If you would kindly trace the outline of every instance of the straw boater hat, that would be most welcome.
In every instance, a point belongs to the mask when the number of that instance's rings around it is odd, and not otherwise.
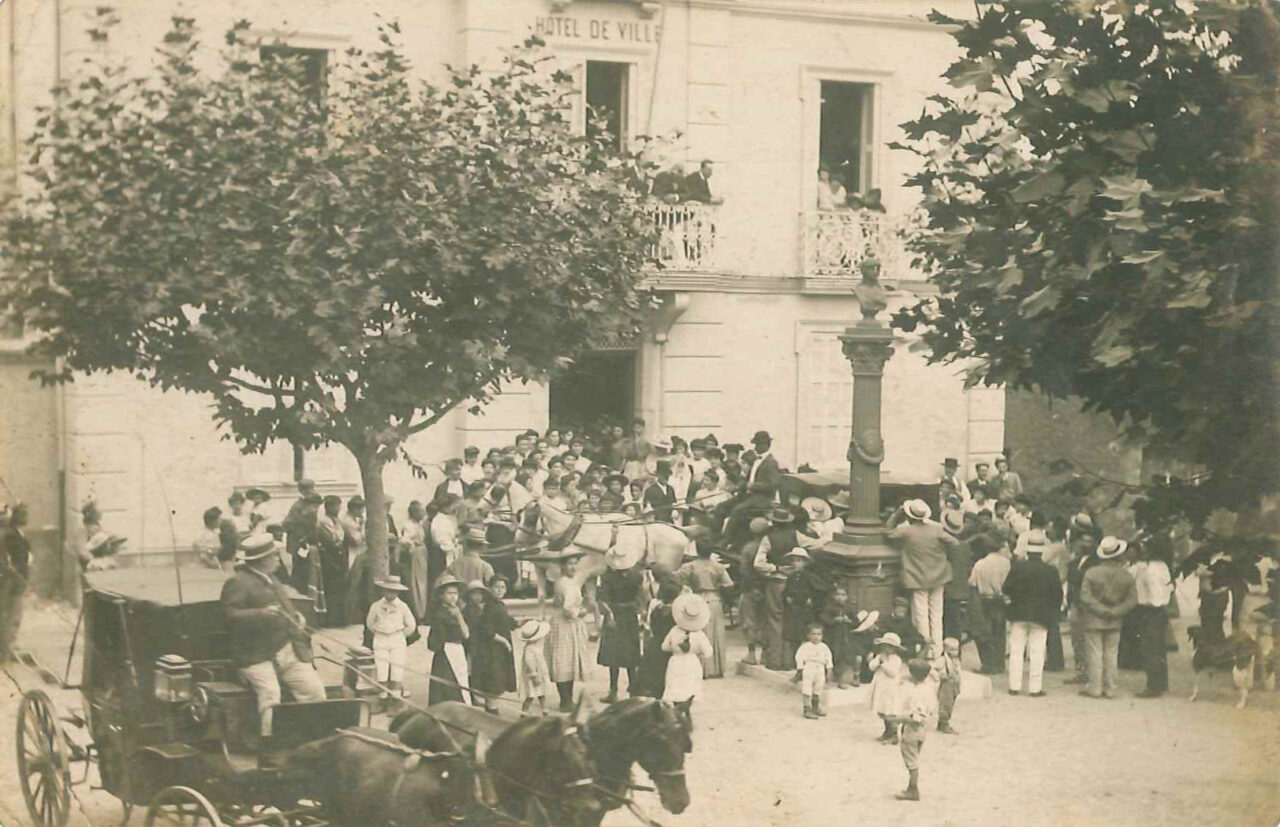
[[[900,652],[906,651],[902,644],[900,636],[892,631],[874,640],[874,646],[887,646],[896,649]]]
[[[625,548],[615,545],[606,552],[604,556],[606,565],[611,569],[620,570],[627,570],[632,568],[642,560],[644,555],[643,547],[632,545]]]
[[[1071,517],[1069,523],[1070,527],[1077,530],[1090,531],[1094,530],[1094,523],[1090,515],[1084,512],[1080,512]]]
[[[672,612],[675,623],[682,629],[690,632],[704,630],[709,623],[710,615],[709,606],[701,596],[691,592],[681,593],[672,603]]]
[[[956,535],[961,533],[964,527],[964,516],[963,512],[951,510],[944,513],[941,521],[944,528],[949,534]]]
[[[240,543],[236,557],[241,562],[250,562],[267,557],[276,551],[276,539],[268,533],[259,533],[247,536]]]
[[[1044,554],[1047,542],[1047,538],[1043,529],[1034,529],[1027,532],[1026,547],[1026,553]]]
[[[855,633],[864,632],[875,626],[879,619],[879,612],[875,610],[862,610],[857,613],[858,626],[852,630]]]
[[[833,515],[832,507],[827,501],[819,497],[806,497],[800,502],[801,507],[808,513],[810,520],[824,522],[831,519]]]
[[[803,547],[795,547],[784,555],[784,559],[794,557],[806,559],[811,559],[809,554]]]
[[[531,619],[526,621],[518,628],[517,633],[522,643],[531,644],[540,641],[548,635],[550,630],[550,624],[546,621],[535,619]]]
[[[86,549],[94,557],[108,556],[118,551],[118,547],[126,542],[125,537],[104,531],[100,529],[86,542]]]
[[[1125,552],[1128,547],[1128,542],[1113,536],[1106,536],[1100,543],[1096,551],[1096,555],[1099,560],[1105,560],[1117,557]]]
[[[910,519],[917,521],[923,521],[928,519],[932,515],[932,511],[929,505],[922,500],[918,499],[912,499],[903,503],[903,509],[906,516]]]
[[[775,507],[770,512],[768,518],[773,524],[781,524],[793,522],[795,518],[793,513],[788,509],[784,507]]]
[[[461,588],[463,582],[451,574],[445,573],[434,583],[433,592],[438,592],[448,586],[456,586]]]
[[[400,577],[395,575],[387,575],[387,576],[376,578],[373,584],[379,588],[394,591],[408,591],[408,587],[403,584]]]
[[[841,490],[833,493],[827,497],[827,501],[834,510],[841,511],[847,511],[851,509],[852,503],[849,492]]]

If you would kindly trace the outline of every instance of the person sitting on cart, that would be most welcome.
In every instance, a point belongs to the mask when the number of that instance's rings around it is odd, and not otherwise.
[[[265,740],[272,735],[272,711],[282,700],[281,683],[288,687],[296,702],[322,701],[326,698],[325,687],[312,662],[312,654],[303,616],[294,607],[289,588],[271,575],[281,563],[276,542],[270,534],[251,534],[241,541],[235,573],[223,586],[220,601],[227,623],[233,661],[245,681],[256,693],[260,718],[260,733]]]

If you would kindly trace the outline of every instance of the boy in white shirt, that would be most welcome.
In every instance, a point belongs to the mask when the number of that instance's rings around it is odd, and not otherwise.
[[[408,644],[407,637],[417,631],[417,622],[411,610],[399,597],[399,593],[407,590],[398,576],[388,576],[374,581],[382,597],[371,605],[366,621],[367,628],[373,633],[373,648],[377,681],[403,697],[409,697],[409,693],[402,686],[404,668]],[[385,688],[380,695],[386,700],[390,694]]]
[[[807,629],[807,640],[797,648],[795,656],[797,675],[801,681],[804,719],[815,719],[826,716],[826,712],[822,705],[822,697],[827,681],[833,678],[834,664],[832,652],[823,641],[823,627],[818,623],[811,623]]]

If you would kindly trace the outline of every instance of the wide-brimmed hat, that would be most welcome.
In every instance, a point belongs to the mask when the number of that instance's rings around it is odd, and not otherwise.
[[[270,501],[271,495],[262,488],[254,487],[248,489],[244,492],[245,498],[249,500],[258,500],[262,502]]]
[[[277,542],[272,535],[266,533],[250,534],[241,541],[236,556],[242,562],[249,562],[264,558],[275,552],[277,548]]]
[[[941,522],[945,530],[952,535],[956,535],[962,532],[964,527],[964,512],[955,510],[949,510],[943,513]]]
[[[374,579],[374,585],[379,588],[395,591],[408,591],[408,587],[401,582],[401,577],[394,575],[388,575]]]
[[[614,472],[604,477],[603,482],[606,485],[614,481],[618,481],[625,487],[629,485],[629,480],[624,474]]]
[[[874,646],[887,646],[905,652],[900,636],[893,632],[889,632],[874,640]]]
[[[834,510],[843,511],[847,511],[851,509],[852,505],[852,500],[849,492],[841,490],[833,493],[826,497],[827,501]]]
[[[906,516],[910,519],[918,521],[928,520],[932,513],[932,509],[927,503],[919,499],[912,499],[903,503],[903,510]]]
[[[763,442],[767,442],[771,443],[772,440],[770,435],[767,431],[761,430],[755,433],[752,438],[751,441],[753,445],[759,444]]]
[[[520,640],[526,644],[536,643],[546,637],[550,631],[550,625],[547,621],[536,619],[530,619],[521,624],[517,631]]]
[[[606,565],[611,569],[620,570],[627,570],[632,568],[644,558],[644,551],[643,547],[632,545],[624,548],[616,545],[606,551],[604,556]]]
[[[864,632],[875,626],[879,619],[879,612],[876,610],[862,610],[857,613],[858,626],[851,630],[855,633]]]
[[[770,525],[769,520],[764,517],[756,517],[751,519],[748,525],[749,530],[752,534],[761,535],[768,533]]]
[[[1095,527],[1092,517],[1088,513],[1080,512],[1071,517],[1069,521],[1069,526],[1074,529],[1086,531],[1092,531]]]
[[[1032,529],[1027,532],[1025,544],[1025,549],[1027,553],[1043,554],[1048,541],[1047,537],[1043,529]]]
[[[469,593],[478,590],[482,591],[492,596],[491,590],[481,579],[475,579],[466,584],[466,592]]]
[[[464,537],[464,543],[468,546],[484,546],[488,544],[487,535],[487,529],[485,525],[481,523],[473,523],[467,527]]]
[[[784,555],[784,559],[792,557],[802,558],[807,560],[811,558],[808,552],[802,547],[795,547]]]
[[[789,509],[782,507],[775,507],[770,512],[768,518],[771,522],[776,524],[781,523],[789,523],[794,521],[795,515]]]
[[[99,530],[86,542],[86,548],[94,557],[106,556],[115,552],[118,546],[126,542],[125,537],[101,530]]]
[[[433,587],[433,592],[437,592],[448,586],[458,586],[460,590],[463,585],[462,581],[453,575],[447,573],[439,577]]]
[[[801,507],[808,513],[810,519],[814,521],[823,522],[831,519],[833,515],[833,511],[831,505],[825,500],[819,497],[813,496],[802,499],[800,503]]]
[[[1128,547],[1128,542],[1122,539],[1112,536],[1107,536],[1102,539],[1096,551],[1096,555],[1099,560],[1105,560],[1117,557],[1125,552]]]
[[[686,631],[701,631],[708,625],[710,617],[710,609],[704,598],[694,592],[686,592],[678,596],[672,603],[672,614],[676,624]]]

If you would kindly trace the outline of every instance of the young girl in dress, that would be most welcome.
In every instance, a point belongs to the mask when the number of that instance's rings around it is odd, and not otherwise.
[[[902,686],[906,673],[902,656],[904,652],[899,635],[890,632],[875,640],[876,651],[868,660],[868,666],[874,673],[871,685],[871,705],[874,712],[879,715],[884,724],[884,733],[876,740],[886,744],[897,744],[899,739],[896,720],[901,711]]]
[[[671,654],[666,667],[665,684],[662,699],[674,704],[682,710],[690,727],[692,723],[691,705],[701,688],[703,676],[703,659],[711,657],[713,651],[711,642],[704,631],[710,620],[710,608],[702,597],[693,593],[685,593],[678,596],[672,604],[672,614],[675,624],[662,643],[662,650]]]
[[[536,701],[541,715],[546,716],[545,698],[551,681],[545,655],[543,641],[550,632],[550,625],[544,621],[532,619],[522,624],[517,633],[523,645],[520,674],[521,686],[521,693],[524,697],[521,713],[528,715]]]

